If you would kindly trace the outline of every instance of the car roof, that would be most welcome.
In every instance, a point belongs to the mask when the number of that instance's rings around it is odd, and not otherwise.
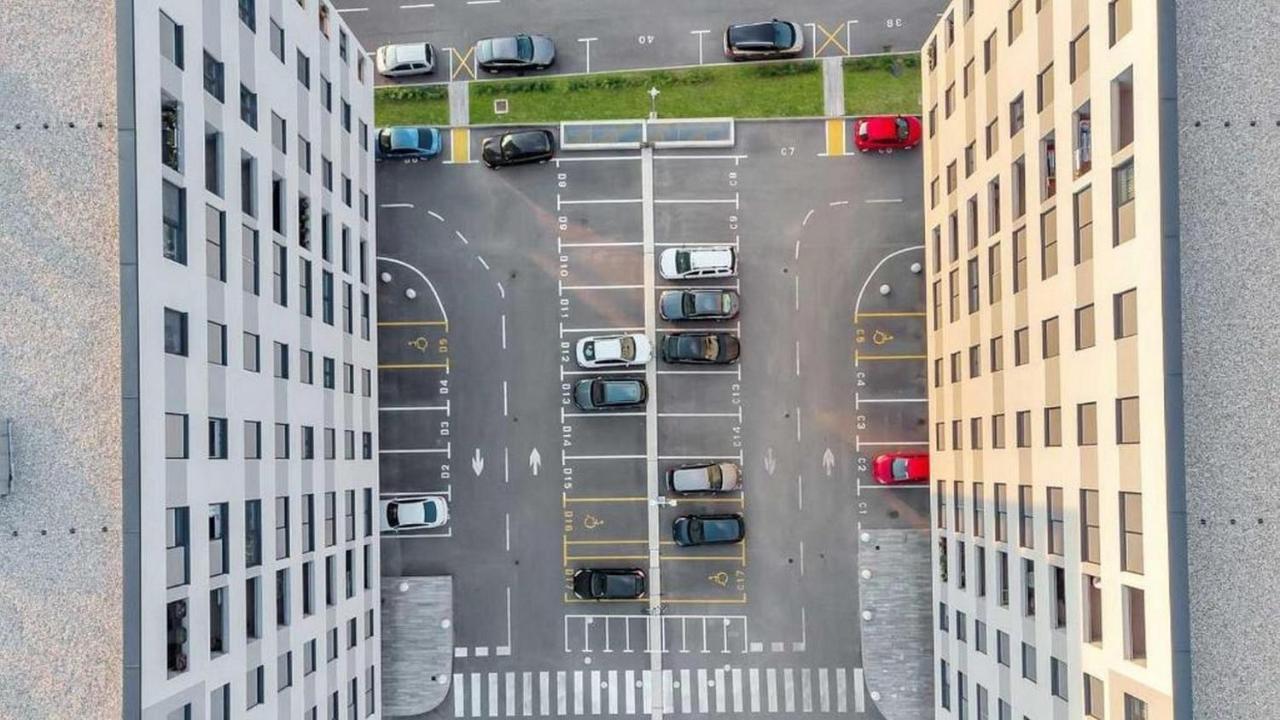
[[[732,249],[726,245],[719,247],[704,247],[687,249],[693,265],[724,265],[730,263],[732,256]]]
[[[736,44],[772,44],[775,40],[775,21],[768,22],[742,24],[730,26],[728,34],[730,42]]]
[[[874,139],[897,139],[897,116],[875,116],[863,119],[868,135]]]
[[[405,43],[403,44],[395,44],[387,46],[387,56],[389,61],[393,64],[397,64],[407,62],[426,62],[426,48],[424,43]]]
[[[419,135],[418,128],[414,127],[395,127],[389,129],[391,147],[397,149],[411,147],[418,147]]]

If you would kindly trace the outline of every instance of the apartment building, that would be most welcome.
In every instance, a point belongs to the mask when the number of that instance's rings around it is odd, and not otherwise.
[[[136,227],[136,244],[122,236],[124,340],[126,514],[137,512],[136,543],[125,548],[125,634],[139,637],[125,646],[125,716],[148,718],[363,718],[378,715],[380,656],[374,314],[373,66],[352,34],[326,0],[131,0],[125,21],[132,26],[132,75],[121,72],[121,106],[131,107],[136,146],[121,151],[123,236]]]
[[[928,348],[935,549],[937,718],[1099,718],[1153,720],[1174,717],[1176,666],[1174,612],[1185,597],[1185,558],[1169,551],[1182,529],[1170,527],[1170,509],[1181,506],[1181,435],[1167,441],[1166,377],[1181,366],[1165,354],[1170,333],[1178,334],[1177,313],[1166,324],[1165,299],[1179,290],[1165,275],[1167,206],[1162,125],[1162,46],[1157,4],[1128,0],[956,0],[946,7],[923,49],[924,167],[928,285]]]

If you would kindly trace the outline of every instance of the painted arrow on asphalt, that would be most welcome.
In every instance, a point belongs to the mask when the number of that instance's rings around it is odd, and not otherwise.
[[[472,459],[471,464],[473,470],[476,476],[479,476],[482,472],[484,468],[484,460],[478,447],[477,448]]]
[[[831,476],[835,462],[835,458],[831,449],[827,448],[824,453],[822,461],[827,476]]]
[[[775,459],[773,448],[769,446],[764,457],[765,468],[771,477],[774,473],[776,468],[776,457]]]
[[[537,477],[541,462],[541,457],[536,447],[531,452],[529,458],[530,469],[533,476]]]

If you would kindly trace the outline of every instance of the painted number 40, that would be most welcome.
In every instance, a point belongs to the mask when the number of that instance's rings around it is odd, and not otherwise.
[[[653,35],[637,35],[637,40],[640,45],[652,45],[655,43],[656,37]]]

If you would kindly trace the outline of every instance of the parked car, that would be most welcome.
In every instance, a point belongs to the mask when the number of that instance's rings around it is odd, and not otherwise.
[[[705,462],[684,465],[666,470],[666,481],[668,489],[677,494],[712,493],[722,493],[735,491],[741,489],[741,467],[735,462]]]
[[[417,497],[399,497],[381,500],[381,528],[383,532],[413,529],[429,529],[438,528],[446,524],[449,518],[448,504],[444,497],[433,495]]]
[[[741,542],[745,537],[745,522],[741,514],[696,514],[676,517],[672,529],[674,542],[679,546],[694,546],[716,544],[725,544]]]
[[[663,360],[668,363],[709,364],[728,364],[738,361],[740,354],[740,340],[734,333],[722,332],[668,333],[663,339],[661,349]]]
[[[517,35],[483,39],[477,42],[475,48],[475,59],[479,68],[491,73],[495,73],[505,70],[545,69],[554,63],[556,53],[553,41],[548,36],[533,34],[515,34]]]
[[[600,411],[619,410],[644,406],[647,400],[648,389],[644,379],[614,376],[581,379],[574,387],[573,400],[576,406],[584,411]]]
[[[659,267],[661,275],[664,279],[672,280],[733,277],[737,271],[737,258],[735,249],[731,246],[698,246],[690,247],[668,248],[661,253]]]
[[[636,333],[632,334],[605,336],[590,336],[580,339],[576,346],[576,359],[579,366],[585,368],[640,366],[647,364],[652,357],[652,348],[647,335]]]
[[[919,144],[922,134],[922,126],[918,117],[899,115],[895,115],[858,118],[854,123],[854,143],[856,148],[862,152],[904,150],[912,149]]]
[[[399,126],[377,129],[375,156],[377,160],[402,159],[430,159],[437,156],[441,149],[441,134],[438,129],[430,127]]]
[[[595,600],[616,599],[636,599],[644,596],[647,589],[646,573],[640,568],[627,568],[625,569],[580,569],[575,572],[572,579],[574,593],[578,598]]]
[[[487,138],[482,143],[482,160],[487,167],[495,169],[505,166],[547,161],[554,157],[556,144],[553,132],[543,129],[514,131]]]
[[[804,48],[803,32],[796,23],[775,19],[768,22],[738,24],[730,25],[725,32],[723,46],[726,57],[732,60],[761,59],[795,57],[801,54]]]
[[[929,481],[929,457],[927,453],[911,452],[892,452],[881,454],[873,459],[873,477],[878,483],[887,485],[903,483],[924,482]]]
[[[659,313],[664,320],[673,321],[708,320],[730,320],[738,314],[740,301],[737,291],[720,289],[708,289],[706,290],[674,290],[664,291],[659,299]]]
[[[428,43],[407,43],[381,46],[375,52],[375,65],[377,72],[386,77],[400,77],[433,73],[435,66],[435,55],[433,47]]]

